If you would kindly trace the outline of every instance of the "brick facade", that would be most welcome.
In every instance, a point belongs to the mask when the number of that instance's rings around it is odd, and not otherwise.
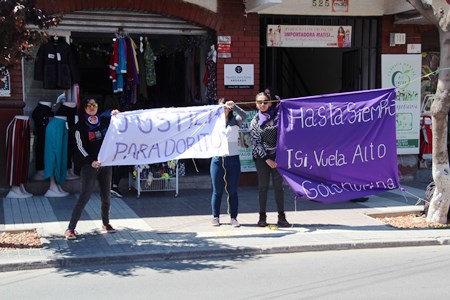
[[[245,8],[242,0],[218,0],[218,12],[214,13],[202,7],[178,0],[143,0],[139,1],[119,0],[37,0],[37,6],[49,12],[62,14],[82,10],[125,10],[160,14],[169,17],[179,18],[205,27],[215,31],[217,35],[230,35],[232,42],[232,58],[217,58],[217,74],[218,96],[232,99],[238,102],[253,101],[255,95],[259,90],[259,16],[255,14],[245,14]],[[15,115],[22,115],[24,106],[22,88],[22,71],[20,65],[10,66],[12,97],[0,97],[0,139],[5,140],[7,126]],[[255,89],[236,90],[224,88],[223,72],[225,63],[230,64],[242,63],[249,64],[254,64],[255,72]],[[0,147],[0,165],[6,166],[6,147]],[[0,168],[0,187],[5,186],[5,168]]]

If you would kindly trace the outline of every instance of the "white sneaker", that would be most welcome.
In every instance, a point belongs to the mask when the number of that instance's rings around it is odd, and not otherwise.
[[[238,222],[236,218],[231,218],[231,221],[230,222],[233,227],[240,227],[240,223]]]
[[[211,222],[212,226],[220,226],[219,217],[214,217]]]
[[[56,191],[49,189],[48,189],[46,193],[43,195],[46,197],[66,197],[70,194],[68,192],[62,191]]]

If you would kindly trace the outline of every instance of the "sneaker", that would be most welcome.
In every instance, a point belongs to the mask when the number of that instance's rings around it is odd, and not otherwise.
[[[117,231],[109,224],[105,225],[104,226],[103,224],[102,229],[108,233],[114,233]]]
[[[231,222],[230,222],[233,227],[240,227],[240,223],[238,222],[236,218],[231,218]]]
[[[111,190],[111,194],[113,197],[122,198],[123,196],[123,194],[119,191],[118,187],[112,187]]]
[[[219,217],[214,217],[211,222],[212,226],[220,226]]]
[[[65,233],[65,236],[66,240],[76,240],[77,238],[76,234],[74,230],[67,229]]]

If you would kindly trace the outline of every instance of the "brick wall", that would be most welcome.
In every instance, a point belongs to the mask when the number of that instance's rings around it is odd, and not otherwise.
[[[407,44],[421,44],[423,52],[434,51],[439,52],[439,36],[437,28],[433,25],[398,25],[394,24],[394,16],[384,16],[382,20],[381,49],[381,54],[407,54]],[[390,46],[390,33],[406,33],[406,45],[400,45]]]

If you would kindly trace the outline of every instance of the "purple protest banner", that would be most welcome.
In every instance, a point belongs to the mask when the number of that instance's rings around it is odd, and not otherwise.
[[[286,181],[296,194],[307,199],[323,203],[337,203],[398,188],[399,184],[396,143],[396,129],[395,92],[394,88],[383,89],[282,100],[280,104],[280,118],[277,149],[277,168]]]

